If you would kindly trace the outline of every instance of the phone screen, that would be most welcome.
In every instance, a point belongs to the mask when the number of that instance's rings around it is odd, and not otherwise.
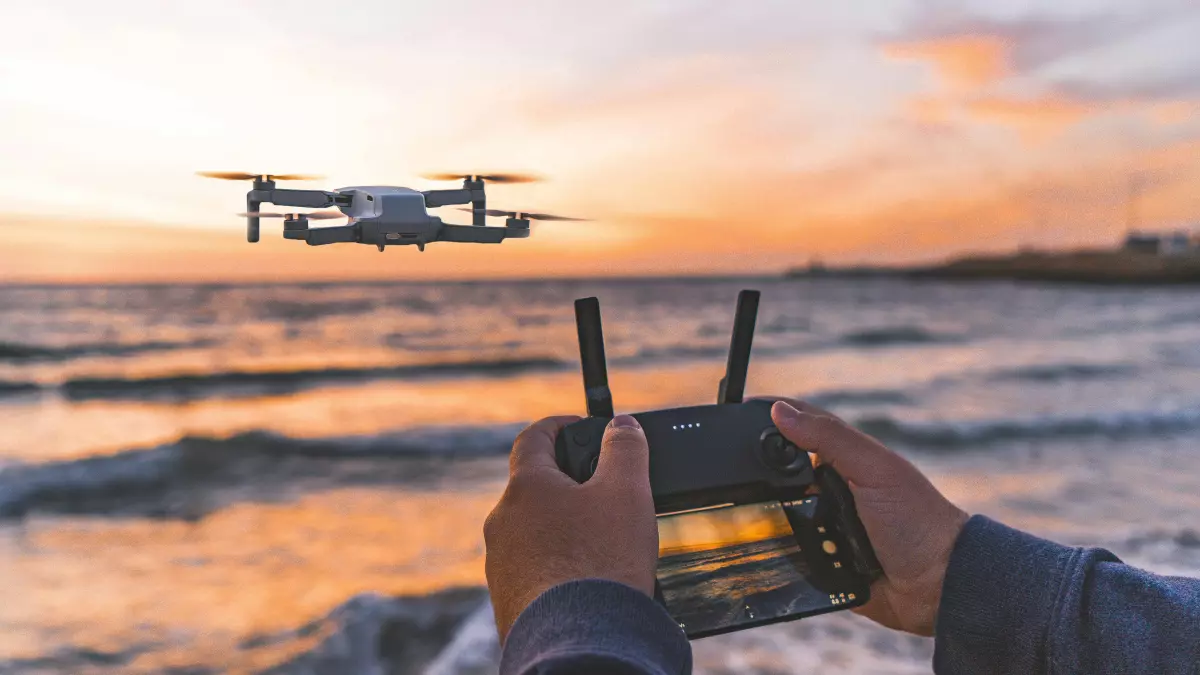
[[[659,516],[658,598],[691,639],[848,608],[866,602],[868,589],[843,557],[847,547],[817,519],[818,495],[792,501],[732,506]]]

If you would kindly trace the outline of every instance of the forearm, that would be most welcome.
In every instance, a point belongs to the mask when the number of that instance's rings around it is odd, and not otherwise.
[[[1200,580],[1160,577],[1125,565],[1106,550],[1065,547],[1006,527],[979,515],[969,521],[955,546],[945,580],[936,629],[934,668],[938,674],[983,673],[1055,674],[1059,673],[1194,674],[1200,661]]]
[[[603,673],[617,675],[681,675],[691,672],[691,648],[682,630],[659,604],[643,593],[618,583],[598,580],[581,580],[555,586],[534,600],[518,617],[505,641],[500,668],[501,675],[543,675]]]

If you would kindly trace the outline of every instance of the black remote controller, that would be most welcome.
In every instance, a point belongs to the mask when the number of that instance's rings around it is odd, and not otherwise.
[[[883,574],[854,506],[853,498],[845,481],[828,466],[813,468],[808,451],[795,446],[778,432],[770,416],[772,401],[743,399],[760,293],[749,290],[740,292],[726,372],[719,385],[717,404],[634,413],[646,435],[650,450],[650,481],[657,514],[662,514],[727,504],[748,504],[774,500],[787,501],[808,495],[814,485],[822,496],[824,516],[850,545],[856,571],[871,581]],[[556,459],[560,468],[579,483],[586,482],[597,468],[603,432],[615,412],[608,382],[598,299],[593,297],[576,300],[575,308],[588,417],[565,427],[556,438]]]

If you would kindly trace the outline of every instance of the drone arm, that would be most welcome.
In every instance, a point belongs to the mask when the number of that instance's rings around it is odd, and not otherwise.
[[[438,238],[439,241],[467,243],[499,243],[507,237],[513,236],[506,231],[510,228],[492,227],[484,227],[446,224],[441,227]]]
[[[313,208],[323,208],[335,204],[338,193],[313,190],[271,189],[273,190],[252,190],[247,196],[248,207],[252,202],[274,204],[282,206],[289,206]]]
[[[432,190],[423,192],[427,208],[432,208],[449,205],[459,205],[471,203],[473,200],[473,191],[466,189],[456,189],[452,190]]]
[[[305,232],[307,243],[311,246],[315,246],[338,243],[346,243],[357,242],[359,238],[359,225],[347,225],[310,229]]]

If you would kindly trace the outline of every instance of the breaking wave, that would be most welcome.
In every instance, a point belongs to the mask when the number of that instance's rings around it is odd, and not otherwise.
[[[197,519],[231,501],[269,493],[271,488],[293,489],[302,484],[318,487],[362,483],[416,483],[436,478],[450,460],[506,455],[523,424],[477,427],[430,427],[374,436],[315,439],[300,439],[262,432],[249,432],[226,438],[186,437],[162,446],[64,461],[0,466],[0,518],[20,518],[31,512],[73,513]],[[421,462],[377,461],[398,459],[429,460]]]
[[[1027,441],[1103,435],[1124,438],[1150,437],[1200,429],[1200,407],[1165,411],[1132,411],[1107,414],[952,422],[905,422],[886,416],[866,416],[853,421],[856,426],[884,442],[918,448],[939,449],[956,449],[1009,441]]]
[[[0,398],[15,396],[23,396],[32,394],[41,390],[40,385],[28,382],[17,382],[0,380]]]
[[[1064,380],[1102,379],[1129,375],[1137,372],[1138,368],[1132,364],[1100,364],[1078,363],[1062,363],[1058,364],[1035,365],[997,371],[991,374],[989,379],[996,381],[1052,382]]]
[[[831,390],[812,394],[803,398],[809,402],[818,406],[831,408],[839,406],[862,405],[901,405],[910,404],[914,401],[911,396],[903,391],[887,389],[864,389],[860,390],[848,389],[846,390]]]
[[[882,328],[868,329],[851,332],[841,336],[840,343],[844,345],[863,348],[876,347],[884,347],[898,345],[931,344],[951,342],[961,339],[956,336],[935,333],[916,326],[895,326]]]
[[[66,398],[77,400],[101,399],[170,400],[191,400],[212,397],[248,397],[294,393],[311,387],[347,382],[358,383],[371,380],[441,378],[460,376],[504,376],[519,373],[561,369],[567,366],[564,362],[549,358],[516,358],[506,359],[445,362],[383,367],[305,369],[280,371],[236,371],[137,378],[81,378],[69,380],[60,386]]]
[[[162,341],[152,341],[126,344],[106,342],[53,347],[10,342],[0,342],[0,362],[64,361],[77,358],[93,356],[112,357],[130,356],[151,352],[210,347],[217,343],[211,340],[195,340],[182,342]]]
[[[355,596],[316,621],[289,632],[266,636],[257,636],[243,643],[244,649],[254,649],[275,643],[302,641],[309,647],[297,655],[263,671],[259,675],[339,675],[345,673],[425,673],[429,675],[481,675],[498,671],[499,647],[491,606],[484,588],[455,588],[424,596],[389,597],[371,593]]]

